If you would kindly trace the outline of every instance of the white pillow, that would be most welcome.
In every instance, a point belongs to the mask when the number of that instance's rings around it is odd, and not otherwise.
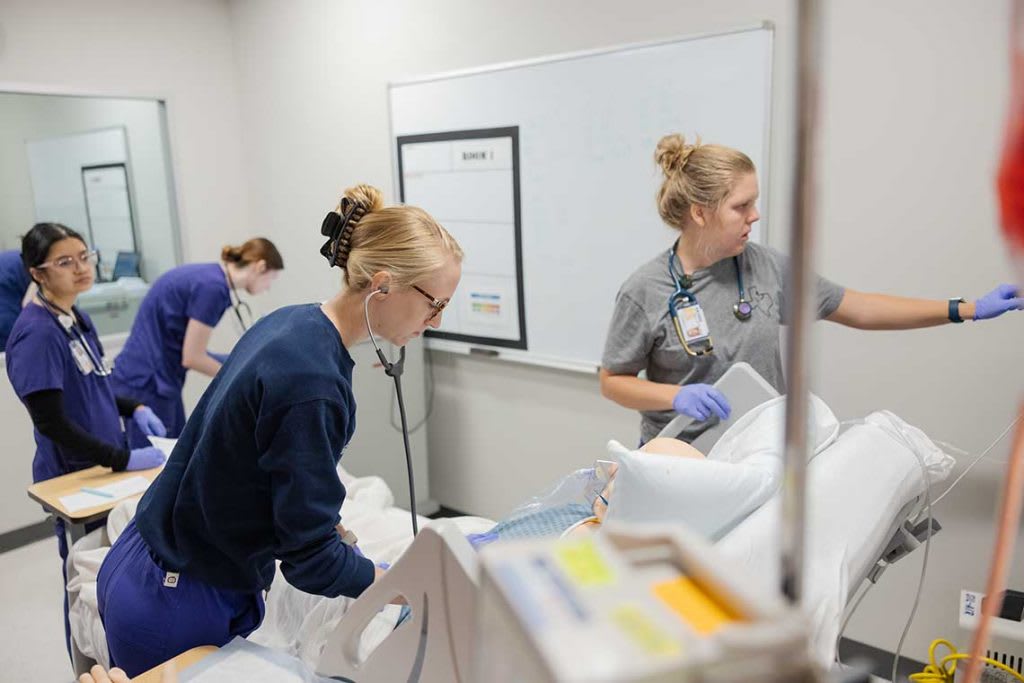
[[[609,520],[637,522],[681,521],[711,540],[718,538],[768,500],[780,486],[784,440],[785,396],[768,400],[739,417],[722,435],[705,460],[627,450],[615,442],[609,442],[609,453],[620,462],[614,490],[607,514]],[[821,398],[811,395],[809,411],[811,454],[819,453],[836,439],[840,423]]]
[[[773,444],[781,453],[784,445],[786,397],[780,396],[764,402],[737,419],[720,438],[706,455],[709,460],[718,460],[726,462],[739,462],[765,444]],[[837,438],[840,427],[839,421],[829,407],[817,395],[811,394],[808,413],[809,431],[809,457],[812,458],[830,445]]]
[[[606,517],[607,521],[644,522],[681,522],[710,539],[716,539],[770,498],[781,483],[781,450],[771,445],[758,448],[736,463],[626,450],[617,444],[610,445],[609,450],[619,463]]]

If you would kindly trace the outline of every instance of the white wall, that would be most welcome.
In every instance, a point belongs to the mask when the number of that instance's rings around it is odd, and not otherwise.
[[[170,143],[185,261],[217,259],[221,245],[261,231],[259,215],[250,211],[240,135],[241,113],[237,96],[229,17],[225,3],[207,0],[179,0],[161,3],[137,3],[126,0],[100,0],[96,2],[5,0],[0,4],[0,83],[4,90],[161,98],[167,101]],[[29,418],[3,379],[0,389],[0,423],[6,433],[4,455],[0,460],[0,532],[43,519],[38,507],[30,503],[25,493],[34,446]]]
[[[827,93],[823,124],[821,269],[852,288],[935,297],[977,297],[1011,275],[997,228],[994,176],[1008,93],[1008,2],[914,2],[833,3],[825,36]],[[888,408],[937,437],[977,454],[987,447],[1011,420],[1022,396],[1021,341],[1024,336],[1024,314],[986,323],[906,333],[863,333],[823,325],[817,373],[824,397],[845,417],[859,416],[874,408]],[[911,654],[922,660],[931,638],[952,635],[966,648],[953,620],[961,587],[984,589],[993,524],[1010,436],[935,511],[946,529],[936,538],[921,612],[909,639]],[[850,626],[850,636],[893,648],[913,599],[920,557],[893,568],[867,599]],[[1011,586],[1024,587],[1024,535],[1018,536]],[[889,610],[900,619],[885,619]]]
[[[290,279],[276,297],[328,285],[307,237],[342,186],[361,180],[392,192],[385,84],[399,78],[563,52],[709,31],[772,20],[777,26],[770,197],[771,225],[787,226],[792,139],[793,8],[791,2],[668,0],[482,3],[471,0],[358,2],[248,0],[231,4],[254,211],[271,222],[274,236],[296,235],[304,250],[291,258],[311,273],[307,282]],[[1006,96],[1006,2],[905,0],[901,3],[840,1],[827,3],[819,270],[849,287],[931,297],[977,296],[1009,276],[994,222],[991,177]],[[496,517],[553,478],[596,457],[609,436],[631,442],[637,435],[636,418],[600,398],[596,378],[433,352],[436,395],[429,431],[431,489],[440,503]],[[935,436],[977,452],[1008,422],[1020,393],[1019,348],[1024,316],[992,323],[905,333],[862,333],[820,324],[815,333],[822,345],[816,364],[818,389],[844,419],[875,409],[889,407]],[[954,618],[958,588],[983,585],[1000,469],[996,463],[979,467],[937,512],[947,529],[936,539],[933,564],[917,628],[908,641],[907,653],[923,660],[929,640],[939,635],[959,637]],[[910,600],[920,555],[893,570],[867,600],[848,632],[851,637],[892,650]],[[787,237],[777,228],[769,241],[784,248]],[[1015,567],[1014,584],[1024,586],[1024,567]],[[992,456],[1006,458],[1005,443]]]

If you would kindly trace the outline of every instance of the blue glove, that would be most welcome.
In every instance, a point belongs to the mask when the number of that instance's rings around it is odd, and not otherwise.
[[[207,351],[207,355],[209,356],[223,365],[226,361],[229,355],[210,351]]]
[[[995,318],[1011,310],[1024,310],[1024,299],[1016,286],[1007,284],[1003,284],[980,298],[975,303],[975,309],[974,320],[982,320]]]
[[[497,533],[493,532],[486,532],[482,533],[469,534],[466,537],[473,548],[478,551],[483,546],[498,540],[499,537]]]
[[[678,413],[686,415],[698,421],[707,421],[712,414],[723,420],[727,420],[731,412],[731,407],[723,394],[712,385],[704,384],[690,384],[681,387],[673,400],[673,410]]]
[[[126,470],[131,471],[149,469],[162,465],[166,459],[165,455],[160,449],[151,446],[131,450]]]
[[[139,429],[147,436],[152,436],[165,437],[167,432],[165,426],[156,414],[149,407],[143,406],[139,406],[133,413],[132,417]]]
[[[384,571],[388,571],[391,567],[390,563],[383,561],[382,561],[374,565]]]

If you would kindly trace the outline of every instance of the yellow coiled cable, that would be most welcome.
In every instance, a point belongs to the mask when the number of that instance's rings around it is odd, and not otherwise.
[[[959,653],[956,648],[950,641],[943,639],[937,639],[930,644],[929,651],[929,663],[922,672],[911,674],[909,680],[920,683],[953,683],[958,661],[969,659],[970,655],[966,653]],[[1017,680],[1024,683],[1024,676],[1004,664],[990,658],[982,658],[984,663],[1010,674]],[[936,649],[941,646],[948,648],[951,652],[936,663]]]

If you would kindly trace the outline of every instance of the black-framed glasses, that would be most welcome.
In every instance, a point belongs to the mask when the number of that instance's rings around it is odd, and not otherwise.
[[[93,250],[87,250],[76,256],[69,255],[61,257],[49,262],[42,263],[34,267],[41,269],[51,267],[55,267],[66,270],[74,267],[78,263],[87,266],[95,266],[98,262],[99,257],[97,251]]]
[[[438,299],[423,289],[418,286],[414,285],[411,287],[420,293],[429,300],[433,310],[431,314],[427,319],[427,322],[434,320],[446,307],[449,303],[451,299]]]

